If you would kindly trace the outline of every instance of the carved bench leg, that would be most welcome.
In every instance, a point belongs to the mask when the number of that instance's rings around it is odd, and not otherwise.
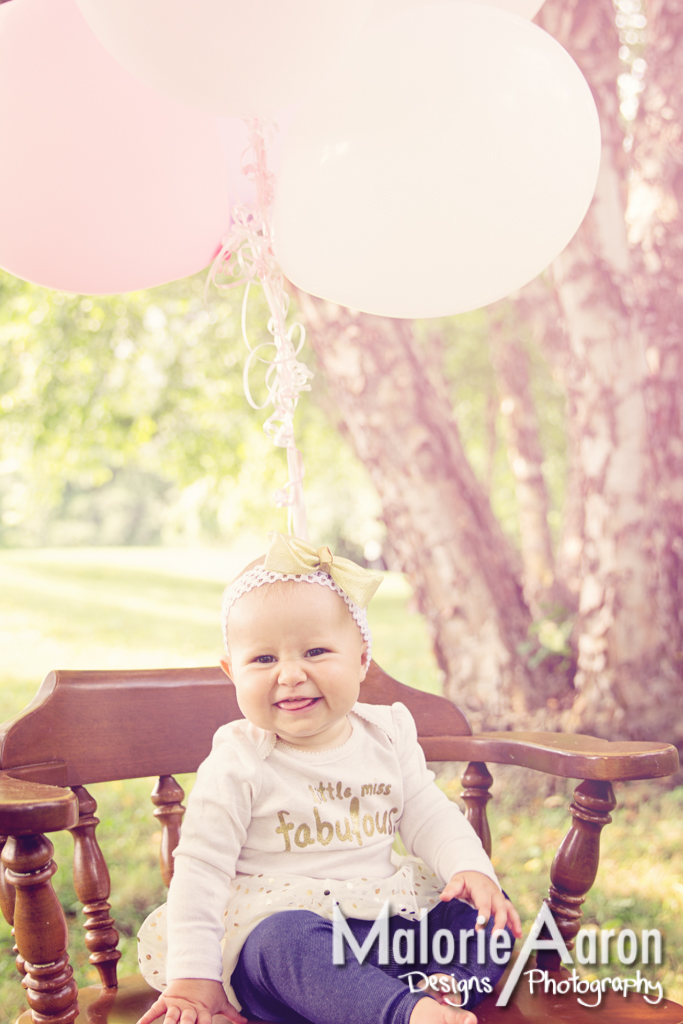
[[[0,859],[0,908],[5,919],[12,928],[12,934],[14,937],[14,926],[15,888],[8,882],[6,875],[5,868]],[[24,959],[19,955],[16,943],[13,948],[13,952],[15,956],[15,966],[22,978],[25,974]],[[0,858],[8,837],[0,836]]]
[[[103,988],[115,988],[117,984],[117,963],[121,954],[117,947],[119,937],[109,912],[110,879],[107,867],[95,834],[99,820],[94,814],[97,808],[96,802],[83,786],[72,787],[79,802],[79,822],[71,830],[74,841],[74,886],[78,899],[83,905],[86,946],[90,952],[89,962],[97,968]]]
[[[470,762],[461,778],[463,785],[462,797],[466,806],[466,817],[477,833],[487,854],[491,856],[491,837],[487,815],[487,804],[491,797],[490,788],[494,781],[485,763],[481,762]]]
[[[8,924],[13,925],[14,917],[15,891],[13,887],[6,879],[4,866],[0,864],[0,908]],[[7,836],[0,836],[0,857],[7,840]]]
[[[611,782],[584,781],[574,790],[574,801],[571,805],[572,823],[555,856],[551,870],[551,881],[548,902],[559,929],[569,949],[574,946],[574,939],[581,927],[582,904],[596,877],[599,864],[599,847],[602,828],[612,820],[609,812],[617,805]],[[546,951],[540,950],[537,957],[538,967],[547,970],[560,970],[560,957],[552,950]]]
[[[52,859],[53,845],[44,835],[8,837],[2,853],[6,879],[15,888],[14,924],[17,947],[24,961],[26,975],[22,983],[27,990],[27,997],[35,1024],[72,1024],[78,1014],[77,991],[67,953],[68,931],[65,916],[50,881],[57,867]]]
[[[163,881],[168,888],[173,874],[173,853],[179,841],[181,824],[185,810],[181,802],[184,797],[184,791],[177,781],[171,776],[160,776],[150,797],[155,806],[154,815],[159,821],[162,833],[160,849],[160,864]]]

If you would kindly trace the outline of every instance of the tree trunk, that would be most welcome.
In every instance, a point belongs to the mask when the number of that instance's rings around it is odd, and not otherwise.
[[[491,308],[489,319],[491,355],[505,428],[505,440],[509,462],[515,481],[523,564],[523,582],[525,598],[535,618],[550,614],[551,606],[562,603],[563,595],[556,579],[554,556],[548,520],[548,497],[542,468],[544,456],[540,441],[538,420],[530,386],[528,353],[519,339],[521,326],[510,303],[502,302]]]
[[[611,0],[547,0],[537,19],[567,48],[585,74],[598,104],[603,136],[602,164],[595,199],[578,235],[554,263],[554,274],[573,362],[575,425],[580,437],[578,483],[584,498],[585,518],[581,563],[581,588],[577,631],[578,667],[575,682],[578,695],[564,722],[568,727],[610,736],[671,737],[670,702],[672,675],[666,656],[666,644],[658,614],[658,575],[653,538],[655,512],[646,409],[647,367],[643,337],[633,305],[632,262],[626,237],[623,134],[618,124],[617,74],[622,70],[618,58],[619,45]]]
[[[670,712],[683,698],[683,552],[682,329],[683,213],[682,74],[683,0],[651,0],[650,76],[632,155],[625,156],[616,84],[622,67],[612,0],[547,0],[536,20],[568,49],[585,74],[598,104],[603,136],[603,157],[595,199],[579,233],[554,264],[554,292],[537,279],[517,299],[518,314],[544,326],[545,348],[567,388],[570,467],[563,542],[556,564],[579,604],[575,639],[579,656],[574,691],[545,664],[534,670],[519,652],[533,621],[520,584],[521,570],[464,455],[448,396],[420,355],[410,324],[362,315],[301,295],[300,301],[330,391],[357,452],[370,471],[379,492],[397,567],[407,571],[432,632],[448,695],[469,711],[475,727],[561,727],[613,737],[683,741],[683,723]],[[552,554],[540,525],[545,513],[527,389],[515,352],[498,349],[497,365],[505,396],[526,409],[510,439],[534,479],[518,474],[520,508],[528,513],[528,533],[536,532],[538,551],[526,550],[527,566],[538,556],[527,597],[533,604],[551,570]],[[628,160],[635,169],[631,200],[641,199],[629,216],[637,251],[629,243],[626,212]]]
[[[557,581],[562,590],[562,599],[569,611],[577,611],[581,580],[580,576],[585,516],[581,485],[580,454],[581,439],[579,434],[576,410],[577,385],[583,372],[574,358],[567,337],[566,328],[551,273],[538,277],[520,291],[515,299],[518,318],[524,324],[548,362],[553,376],[562,386],[566,396],[565,423],[567,450],[567,469],[561,535],[555,556],[555,565]]]
[[[359,314],[300,293],[298,300],[329,389],[357,453],[370,472],[380,496],[396,567],[408,573],[420,607],[430,625],[439,662],[445,676],[445,693],[467,711],[475,728],[522,727],[539,718],[549,697],[555,697],[552,680],[544,667],[530,673],[517,647],[526,639],[531,618],[520,587],[517,559],[499,525],[463,451],[448,395],[418,356],[411,323]]]
[[[639,256],[637,283],[642,328],[647,338],[646,356],[650,377],[647,391],[651,448],[658,506],[654,551],[659,571],[657,612],[664,637],[665,653],[663,668],[670,680],[669,707],[683,707],[683,295],[680,290],[683,279],[683,2],[679,0],[652,0],[648,5],[645,87],[634,127],[633,165],[628,216],[631,242]]]

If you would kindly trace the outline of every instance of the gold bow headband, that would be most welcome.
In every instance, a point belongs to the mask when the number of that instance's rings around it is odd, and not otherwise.
[[[350,560],[334,556],[328,547],[314,548],[307,543],[293,537],[271,532],[269,536],[270,547],[263,563],[254,565],[233,581],[225,590],[222,603],[222,623],[225,648],[228,652],[227,622],[230,610],[235,601],[254,588],[274,582],[279,578],[292,579],[303,579],[310,578],[310,582],[328,586],[340,593],[367,644],[367,657],[371,657],[372,639],[367,617],[366,607],[382,581],[383,576],[368,572]]]
[[[333,555],[329,547],[324,546],[316,549],[306,542],[294,537],[275,532],[269,534],[270,544],[263,566],[264,570],[290,575],[308,575],[321,571],[327,573],[337,585],[359,608],[365,608],[382,582],[383,576],[369,572],[348,559]]]

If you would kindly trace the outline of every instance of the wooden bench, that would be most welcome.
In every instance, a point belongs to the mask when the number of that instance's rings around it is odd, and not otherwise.
[[[4,870],[0,870],[0,906],[15,932],[17,962],[30,1007],[17,1024],[133,1024],[157,996],[139,977],[117,981],[118,936],[110,913],[108,871],[96,838],[96,803],[84,787],[93,783],[151,776],[160,778],[151,796],[162,833],[160,861],[163,878],[168,885],[183,813],[183,792],[173,775],[194,772],[210,750],[212,735],[221,724],[241,717],[232,686],[218,667],[187,670],[51,672],[27,709],[0,727],[0,845]],[[615,805],[612,781],[659,778],[678,771],[678,755],[673,746],[651,742],[609,742],[579,735],[499,732],[472,734],[465,716],[450,701],[403,686],[373,664],[361,692],[361,701],[386,704],[400,700],[410,708],[418,724],[419,740],[429,761],[469,761],[462,778],[467,815],[489,853],[491,841],[485,812],[492,780],[485,762],[518,765],[581,781],[575,791],[570,827],[555,856],[547,902],[570,949],[580,927],[581,906],[598,872],[600,833]],[[627,998],[606,992],[599,1009],[584,1009],[574,999],[531,994],[521,980],[508,1007],[496,1007],[495,992],[476,1009],[481,1024],[521,1024],[533,1021],[597,1021],[601,1024],[657,1021],[664,1024],[683,1023],[683,1008],[667,1000],[654,1007],[632,992]],[[78,991],[68,961],[66,919],[51,884],[53,846],[44,834],[69,828],[74,838],[74,885],[85,914],[86,943],[102,984]],[[538,952],[538,965],[559,980],[567,974],[554,950]]]

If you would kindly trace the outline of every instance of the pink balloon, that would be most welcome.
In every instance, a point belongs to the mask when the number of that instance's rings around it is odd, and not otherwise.
[[[195,273],[211,263],[230,221],[227,160],[214,118],[165,98],[132,77],[109,54],[90,31],[73,0],[14,0],[0,6],[0,239],[0,266],[18,277],[56,289],[80,293],[119,293],[150,287]]]

